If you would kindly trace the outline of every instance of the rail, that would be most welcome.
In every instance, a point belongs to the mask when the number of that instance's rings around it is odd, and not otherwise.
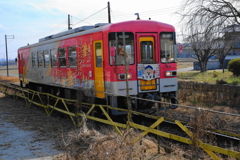
[[[31,107],[32,104],[43,107],[47,115],[51,115],[55,111],[60,112],[69,116],[74,125],[80,127],[86,118],[95,121],[110,125],[114,128],[119,135],[123,135],[118,127],[124,128],[128,128],[132,127],[138,129],[142,131],[140,135],[133,140],[138,142],[141,138],[150,133],[187,144],[195,146],[201,148],[215,160],[220,159],[216,153],[218,153],[240,159],[240,152],[208,144],[204,143],[199,139],[197,139],[191,131],[179,121],[175,119],[174,123],[180,127],[188,136],[190,138],[183,137],[162,131],[157,128],[165,119],[164,117],[150,115],[126,109],[114,108],[110,106],[106,105],[99,105],[95,104],[81,103],[76,100],[65,99],[47,93],[43,93],[27,89],[23,89],[19,87],[10,85],[11,84],[0,83],[0,90],[5,93],[14,96],[16,99],[20,98],[24,99],[28,107]],[[129,118],[126,123],[114,122],[106,110],[117,110],[126,112],[130,115],[134,114],[152,118],[156,121],[149,126],[145,126],[135,123]],[[87,108],[86,112],[84,113],[81,111],[72,111],[75,109],[68,103],[74,104],[80,110],[79,104]],[[93,111],[96,109],[100,110],[104,116],[103,118],[95,117]],[[240,137],[240,135],[236,135],[234,136]]]

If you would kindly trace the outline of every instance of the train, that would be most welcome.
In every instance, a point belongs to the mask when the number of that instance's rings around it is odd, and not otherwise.
[[[176,36],[175,29],[172,25],[152,20],[131,20],[115,23],[100,23],[90,26],[83,26],[41,38],[37,43],[18,48],[18,62],[19,78],[21,87],[25,87],[36,90],[49,93],[71,99],[77,99],[80,97],[93,103],[106,104],[116,108],[129,108],[139,111],[150,110],[153,106],[153,102],[144,101],[143,99],[148,99],[158,101],[162,101],[163,98],[168,100],[173,104],[171,108],[176,108],[177,99],[176,94],[178,88],[177,81],[177,62],[176,56],[178,52],[176,42]],[[112,110],[112,115],[119,115],[124,114],[120,111]]]

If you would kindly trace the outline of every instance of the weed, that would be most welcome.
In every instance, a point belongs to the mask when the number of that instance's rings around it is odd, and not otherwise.
[[[200,158],[200,149],[197,147],[194,146],[200,145],[199,144],[200,139],[205,142],[215,143],[215,137],[211,136],[208,135],[207,130],[207,129],[212,127],[211,118],[212,120],[212,113],[210,113],[206,111],[196,110],[192,115],[189,126],[190,125],[191,126],[193,135],[192,134],[192,138],[191,136],[193,142],[192,151],[193,152],[192,157],[193,155],[192,159],[196,159]]]
[[[193,100],[191,101],[190,102],[192,106],[195,106],[200,103],[194,100]]]
[[[214,78],[218,77],[218,72],[214,71],[212,74],[212,75]]]

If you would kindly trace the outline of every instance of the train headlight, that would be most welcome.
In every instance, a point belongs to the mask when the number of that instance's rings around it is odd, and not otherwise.
[[[165,74],[167,77],[173,76],[177,76],[177,71],[166,71]]]
[[[168,76],[166,77],[171,76],[171,72],[170,71],[166,71],[166,76]]]
[[[132,75],[131,74],[127,74],[127,78],[130,79],[132,79]]]
[[[125,80],[126,79],[126,75],[128,79],[132,79],[132,74],[128,73],[129,74],[118,74],[118,79],[121,80]]]

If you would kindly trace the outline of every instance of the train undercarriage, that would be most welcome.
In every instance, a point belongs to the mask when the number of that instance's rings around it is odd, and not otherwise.
[[[59,87],[57,86],[53,86],[36,83],[29,83],[26,87],[33,90],[45,93],[47,93],[64,98],[78,100],[79,102],[83,102],[93,104],[98,104],[109,105],[116,108],[128,109],[140,112],[148,113],[152,113],[157,111],[156,110],[172,109],[176,109],[177,107],[178,102],[176,96],[176,92],[171,92],[161,93],[157,92],[149,93],[143,93],[139,94],[136,96],[123,96],[107,95],[107,98],[102,99],[100,98],[96,98],[94,95],[94,90],[92,89],[88,90],[79,88],[76,89]],[[115,110],[110,113],[114,115],[118,115],[127,114],[120,111]]]

